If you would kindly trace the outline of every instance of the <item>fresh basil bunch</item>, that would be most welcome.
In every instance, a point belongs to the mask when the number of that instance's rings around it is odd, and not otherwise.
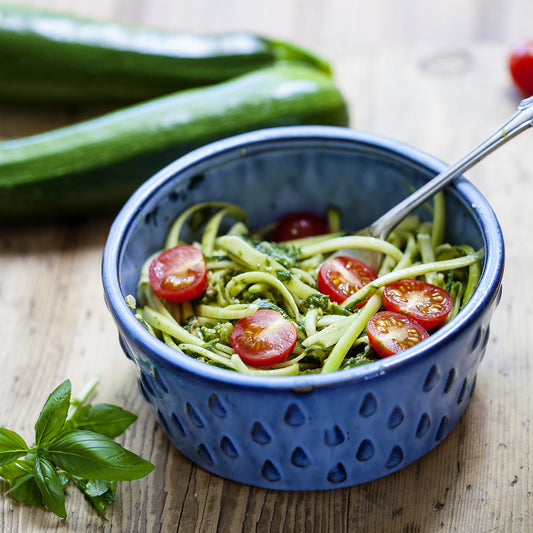
[[[85,404],[99,381],[92,381],[80,396],[71,402],[71,383],[67,379],[50,394],[35,424],[35,444],[30,448],[19,434],[5,428],[0,428],[0,474],[9,484],[11,497],[30,505],[44,505],[61,518],[66,518],[64,487],[71,479],[93,504],[99,515],[104,518],[105,507],[114,502],[117,481],[127,481],[141,478],[153,471],[154,465],[122,447],[112,439],[120,435],[137,419],[136,415],[117,406],[106,404]]]

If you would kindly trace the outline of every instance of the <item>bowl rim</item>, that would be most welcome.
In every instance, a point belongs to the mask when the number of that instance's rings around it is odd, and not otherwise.
[[[247,132],[214,142],[192,151],[161,169],[138,188],[126,202],[111,225],[103,253],[101,270],[105,301],[121,333],[128,331],[138,346],[156,362],[170,368],[176,367],[190,375],[236,387],[290,390],[304,392],[315,388],[371,380],[430,354],[475,321],[484,308],[495,298],[503,276],[504,258],[504,243],[500,225],[492,208],[476,187],[462,176],[449,185],[463,198],[467,198],[471,202],[472,214],[482,228],[485,247],[490,243],[491,253],[486,254],[484,268],[474,295],[454,320],[432,335],[422,343],[396,355],[354,368],[324,374],[266,377],[244,374],[206,364],[167,346],[148,332],[139,322],[129,308],[120,287],[119,268],[121,254],[129,228],[134,224],[144,205],[158,190],[161,186],[185,170],[228,151],[241,150],[250,146],[274,141],[288,142],[296,140],[317,141],[344,141],[367,145],[411,161],[428,170],[437,173],[447,168],[446,164],[433,156],[400,141],[369,132],[336,126],[283,126]]]

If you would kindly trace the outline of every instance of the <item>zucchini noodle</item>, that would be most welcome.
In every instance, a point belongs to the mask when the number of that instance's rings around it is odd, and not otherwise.
[[[182,234],[185,227],[197,237],[190,242],[203,252],[208,271],[208,283],[204,294],[191,302],[174,303],[163,300],[154,293],[148,280],[148,268],[156,253],[147,259],[140,272],[136,298],[130,295],[125,299],[140,322],[149,332],[169,346],[203,362],[237,372],[263,376],[278,376],[337,371],[368,363],[379,358],[370,346],[366,334],[366,325],[370,317],[381,309],[383,287],[390,282],[407,278],[419,278],[446,289],[453,298],[453,306],[446,320],[452,320],[472,296],[480,277],[484,250],[474,250],[470,245],[445,243],[444,197],[440,192],[434,199],[432,220],[422,222],[415,215],[402,221],[386,240],[342,232],[338,210],[329,207],[327,217],[330,233],[276,244],[268,240],[269,227],[253,230],[248,227],[248,216],[239,206],[223,202],[205,202],[188,207],[170,226],[164,249],[183,244]],[[230,334],[237,320],[251,315],[260,309],[275,309],[295,326],[298,340],[292,354],[283,362],[267,367],[253,367],[243,362],[230,343]],[[353,294],[340,305],[330,301],[329,297],[318,291],[316,282],[319,269],[323,262],[341,250],[348,254],[351,247],[381,252],[382,256],[377,278]]]

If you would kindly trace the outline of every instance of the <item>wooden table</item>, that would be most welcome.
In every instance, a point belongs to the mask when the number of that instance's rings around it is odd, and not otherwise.
[[[107,511],[108,521],[104,523],[74,489],[68,489],[66,521],[44,510],[22,505],[8,497],[1,481],[0,526],[4,532],[61,531],[299,532],[408,531],[533,531],[533,478],[531,413],[533,409],[533,329],[531,325],[533,247],[531,243],[533,179],[531,160],[533,131],[524,133],[467,174],[493,205],[506,237],[507,261],[502,302],[493,317],[490,342],[478,374],[476,390],[461,421],[434,451],[397,473],[365,485],[331,491],[299,493],[252,488],[218,478],[196,467],[169,444],[149,407],[138,393],[134,368],[121,353],[114,324],[103,303],[100,275],[101,256],[111,218],[88,219],[72,224],[60,223],[0,229],[0,425],[17,430],[31,443],[34,422],[48,393],[68,376],[76,394],[93,375],[101,380],[94,400],[118,404],[139,414],[139,420],[119,442],[157,465],[153,474],[139,481],[119,484],[116,503]],[[530,0],[491,2],[486,11],[475,1],[450,2],[439,9],[434,3],[404,2],[400,10],[396,2],[330,1],[223,2],[214,0],[187,2],[99,0],[75,5],[69,0],[29,1],[25,4],[53,7],[86,15],[195,31],[245,29],[278,36],[320,50],[332,61],[339,85],[350,104],[352,127],[391,136],[451,162],[507,120],[519,100],[508,79],[506,60],[511,41],[527,34],[533,11]],[[37,111],[0,107],[0,138],[16,137],[65,124],[81,116],[77,110]]]

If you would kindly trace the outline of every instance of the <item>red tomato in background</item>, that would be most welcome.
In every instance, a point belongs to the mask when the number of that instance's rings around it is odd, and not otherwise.
[[[431,329],[443,322],[449,313],[453,305],[453,301],[448,292],[439,287],[420,280],[412,279],[404,279],[385,285],[383,293],[383,303],[386,310],[403,313],[411,317],[421,324],[426,329]]]
[[[296,212],[284,216],[279,220],[273,234],[273,241],[280,242],[325,234],[328,232],[328,228],[324,220],[316,214],[309,212]]]
[[[149,269],[149,279],[151,287],[158,296],[169,301],[177,302],[190,301],[200,296],[205,290],[207,283],[207,268],[202,252],[197,248],[191,245],[180,245],[161,252],[151,263]]]
[[[321,264],[317,278],[317,287],[320,292],[329,296],[330,300],[340,304],[344,302],[347,298],[372,281],[377,278],[376,272],[370,267],[363,262],[355,258],[348,256],[336,256]],[[362,307],[366,301],[356,306],[358,308]]]
[[[403,351],[429,337],[428,331],[416,321],[408,316],[400,313],[385,311],[374,314],[367,323],[367,333],[370,344],[374,349],[382,358],[390,356]]]
[[[516,45],[511,55],[509,62],[509,69],[514,82],[519,89],[527,96],[533,95],[533,40]]]
[[[297,339],[297,332],[295,326],[278,312],[270,309],[260,309],[249,316],[238,320],[231,332],[230,337],[231,345],[244,362],[253,366],[268,366],[282,362],[287,359],[294,349]]]

